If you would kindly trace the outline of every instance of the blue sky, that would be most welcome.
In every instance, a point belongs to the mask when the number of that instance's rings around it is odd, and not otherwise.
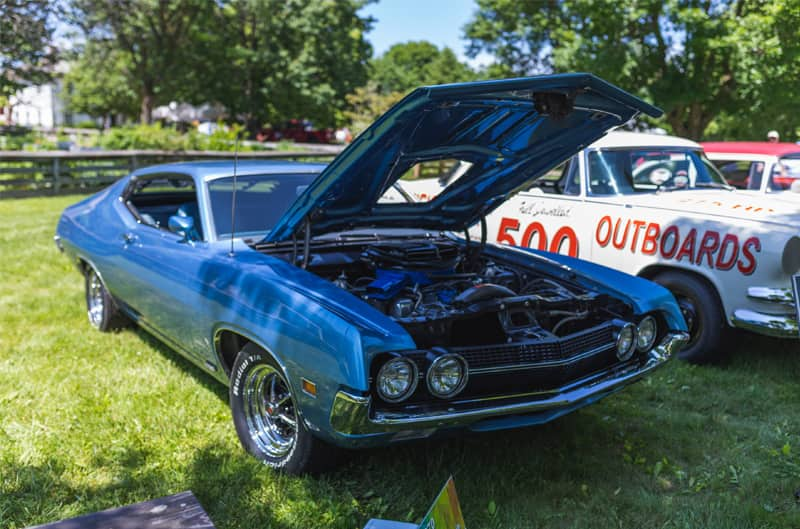
[[[462,40],[462,29],[478,8],[474,0],[381,0],[362,9],[362,14],[369,15],[376,19],[372,31],[367,34],[367,39],[373,44],[375,56],[379,56],[394,44],[414,40],[426,40],[440,47],[449,46],[463,60],[467,60],[465,53],[466,41]],[[479,57],[468,62],[474,65],[489,63],[488,57]]]

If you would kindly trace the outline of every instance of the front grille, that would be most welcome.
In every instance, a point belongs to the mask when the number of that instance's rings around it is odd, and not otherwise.
[[[604,345],[614,345],[613,332],[611,325],[606,324],[579,332],[564,338],[552,338],[522,343],[454,348],[451,350],[465,358],[471,369],[476,369],[518,366],[522,364],[533,364],[547,362],[563,361]]]
[[[377,398],[376,402],[379,409],[386,411],[408,412],[444,408],[471,400],[534,392],[545,392],[552,391],[620,365],[616,355],[613,325],[609,323],[584,330],[562,338],[551,338],[521,343],[451,348],[447,349],[461,355],[468,362],[470,377],[467,385],[462,393],[452,401],[444,401],[431,396],[426,389],[424,379],[421,380],[414,395],[402,403],[388,404]],[[429,363],[423,350],[406,355],[418,364],[420,376],[424,377]]]

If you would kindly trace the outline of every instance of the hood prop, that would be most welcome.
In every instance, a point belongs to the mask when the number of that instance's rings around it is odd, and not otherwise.
[[[310,221],[307,217],[304,224],[304,243],[302,263],[302,268],[307,269],[308,264],[310,257],[310,249],[311,229],[311,225]]]

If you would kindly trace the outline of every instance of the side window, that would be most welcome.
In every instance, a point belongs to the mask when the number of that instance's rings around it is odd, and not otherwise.
[[[169,217],[176,215],[193,218],[195,233],[193,237],[198,240],[203,239],[202,226],[198,206],[197,195],[193,179],[189,175],[175,174],[148,175],[134,179],[125,191],[122,198],[128,208],[141,224],[158,229],[168,230]]]
[[[728,183],[733,186],[740,189],[754,189],[750,186],[754,163],[744,161],[714,160],[714,163],[723,175]]]

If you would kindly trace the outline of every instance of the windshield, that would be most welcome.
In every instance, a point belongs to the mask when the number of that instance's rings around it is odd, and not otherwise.
[[[238,175],[236,185],[235,236],[251,236],[268,232],[283,215],[289,207],[316,177],[317,173],[305,174]],[[208,183],[208,190],[213,223],[218,238],[231,238],[231,214],[233,187],[233,176],[213,180]]]
[[[793,154],[793,155],[781,158],[773,167],[770,179],[770,190],[777,191],[787,190],[791,189],[792,183],[800,178],[800,154]]]
[[[633,194],[639,192],[652,192],[658,190],[668,190],[710,187],[728,188],[726,181],[713,165],[701,152],[686,149],[644,148],[639,147],[632,149],[605,149],[589,151],[587,159],[588,193],[594,195]]]

